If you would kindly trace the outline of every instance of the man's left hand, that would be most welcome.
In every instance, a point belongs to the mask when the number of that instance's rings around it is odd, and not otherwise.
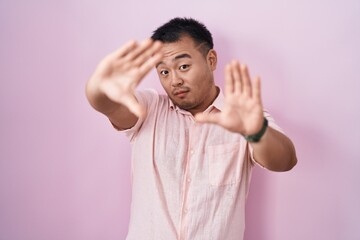
[[[264,119],[260,88],[260,78],[257,76],[252,84],[247,67],[248,66],[240,64],[238,61],[233,61],[227,65],[225,69],[225,105],[221,112],[211,113],[200,113],[195,116],[197,122],[217,124],[232,132],[237,132],[243,135],[252,135],[258,133],[262,127]]]

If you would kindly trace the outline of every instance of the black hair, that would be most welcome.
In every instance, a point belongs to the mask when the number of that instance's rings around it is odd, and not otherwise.
[[[164,43],[171,43],[179,41],[183,36],[188,36],[192,38],[196,44],[201,44],[200,51],[206,56],[209,50],[213,48],[213,41],[212,36],[210,32],[205,25],[198,21],[192,18],[181,18],[177,17],[172,19],[166,23],[156,29],[151,37],[154,40],[158,40]]]

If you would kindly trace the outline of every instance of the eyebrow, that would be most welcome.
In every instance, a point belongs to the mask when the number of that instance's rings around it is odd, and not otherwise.
[[[190,58],[190,59],[192,58],[189,54],[185,53],[183,54],[182,54],[175,56],[173,60],[171,61],[175,61],[179,59],[186,58]],[[157,65],[156,63],[156,68],[160,65],[165,63],[161,61],[161,63],[160,61]]]

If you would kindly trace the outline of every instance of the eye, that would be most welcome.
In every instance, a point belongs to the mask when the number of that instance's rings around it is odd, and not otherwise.
[[[183,65],[182,65],[178,68],[181,70],[186,70],[191,66],[186,64],[185,64]]]
[[[164,75],[164,76],[168,75],[169,71],[167,70],[162,70],[161,72],[160,70],[160,75]]]

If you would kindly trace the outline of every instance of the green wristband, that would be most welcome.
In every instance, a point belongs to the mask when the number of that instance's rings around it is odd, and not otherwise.
[[[264,134],[268,126],[268,121],[264,116],[264,120],[262,129],[257,133],[252,135],[244,136],[245,139],[249,142],[259,142],[261,138]]]

